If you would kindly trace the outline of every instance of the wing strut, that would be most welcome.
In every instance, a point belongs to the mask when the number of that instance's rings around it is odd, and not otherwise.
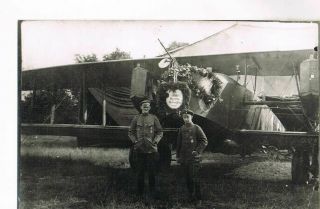
[[[292,68],[293,66],[294,75],[296,83],[296,85],[298,93],[300,99],[301,101],[301,96],[299,84],[297,72],[295,66],[293,62],[291,60]],[[303,115],[306,119],[308,123],[309,127],[310,127],[314,130],[315,128],[311,122],[310,121],[306,114],[305,109],[304,111],[303,105],[301,109],[303,114]]]

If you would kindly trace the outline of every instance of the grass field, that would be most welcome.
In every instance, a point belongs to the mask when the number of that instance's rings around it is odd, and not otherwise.
[[[19,163],[20,176],[19,189],[19,209],[94,209],[119,208],[179,208],[196,208],[187,201],[186,190],[178,165],[174,163],[170,168],[160,173],[157,178],[157,184],[159,192],[159,199],[152,201],[150,206],[135,196],[135,174],[129,167],[127,149],[83,148],[77,148],[75,139],[71,137],[33,136],[23,136],[21,144],[21,155]],[[258,153],[246,158],[242,159],[235,155],[230,156],[208,152],[204,154],[204,160],[202,164],[201,176],[203,196],[203,203],[201,208],[230,209],[281,209],[285,208],[296,209],[319,209],[318,191],[313,191],[311,186],[296,186],[291,184],[290,179],[290,160],[272,160],[266,155]]]

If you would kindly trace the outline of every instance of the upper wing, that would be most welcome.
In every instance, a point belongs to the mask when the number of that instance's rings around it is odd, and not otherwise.
[[[144,68],[148,70],[155,76],[160,76],[163,70],[158,67],[158,63],[163,58],[160,57],[156,58],[109,61],[105,62],[87,63],[59,66],[22,71],[21,76],[21,90],[44,89],[69,88],[80,88],[85,77],[86,87],[98,88],[120,86],[129,87],[131,80],[131,70],[136,67],[138,63]],[[293,64],[297,64],[308,57],[312,50],[282,51],[265,52],[243,53],[232,54],[214,55],[193,56],[175,57],[180,64],[189,64],[201,67],[211,67],[214,72],[222,73],[228,75],[237,75],[237,66],[239,66],[240,74],[245,74],[245,65],[250,66],[247,71],[247,74],[255,74],[257,68],[259,75],[277,75],[281,76],[293,74]]]
[[[21,90],[46,89],[76,88],[80,88],[80,87],[84,81],[87,88],[97,88],[121,86],[128,87],[130,86],[131,78],[131,70],[136,67],[138,63],[143,67],[147,69],[156,71],[155,67],[161,58],[155,58],[153,59],[122,60],[104,62],[86,63],[58,66],[22,71],[21,76]]]

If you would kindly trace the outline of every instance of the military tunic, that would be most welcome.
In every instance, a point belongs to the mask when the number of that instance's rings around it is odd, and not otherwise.
[[[129,129],[129,137],[131,141],[135,144],[135,149],[137,152],[144,153],[152,153],[157,152],[157,145],[161,139],[163,135],[161,124],[156,116],[151,114],[141,114],[139,115],[134,117],[134,118],[131,123],[131,125]]]
[[[181,163],[200,162],[200,156],[203,151],[207,145],[208,143],[207,139],[201,127],[195,124],[184,124],[179,130],[177,142],[177,159],[178,157]],[[193,156],[191,152],[195,151],[198,153],[197,156]]]
[[[189,199],[193,199],[194,196],[197,200],[201,200],[201,194],[199,174],[201,157],[201,154],[207,145],[208,143],[207,139],[202,129],[197,125],[192,123],[188,123],[184,125],[179,129],[177,144],[177,157],[178,161],[181,165],[182,170],[184,178],[185,178],[189,194]],[[195,154],[191,154],[195,151]]]
[[[146,172],[148,175],[150,192],[153,193],[155,192],[155,181],[157,153],[157,145],[161,139],[163,135],[162,128],[159,121],[157,117],[151,114],[147,113],[142,113],[141,115],[135,116],[131,123],[129,130],[129,139],[133,142],[134,146],[134,150],[137,156],[137,182],[138,194],[141,195],[144,193],[144,179]]]

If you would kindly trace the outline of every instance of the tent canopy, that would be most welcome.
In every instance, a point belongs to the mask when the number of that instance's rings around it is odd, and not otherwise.
[[[318,33],[317,24],[311,23],[254,23],[248,22],[246,23],[237,23],[221,31],[201,40],[177,50],[173,51],[172,55],[177,57],[184,56],[214,55],[244,53],[273,51],[284,51],[299,50],[312,49],[319,44],[317,39]]]

